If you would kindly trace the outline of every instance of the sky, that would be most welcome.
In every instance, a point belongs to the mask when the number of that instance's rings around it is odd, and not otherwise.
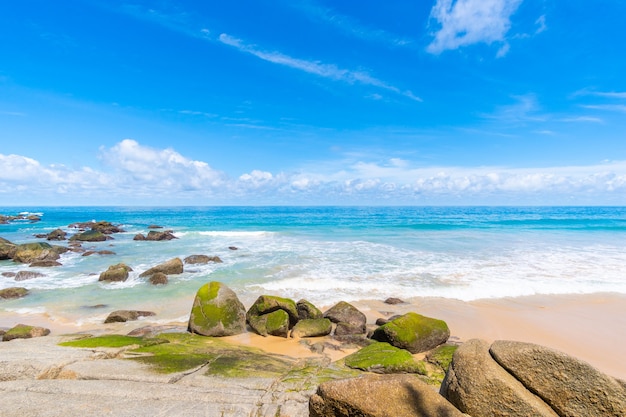
[[[623,0],[442,0],[420,1],[234,0],[230,2],[178,0],[63,0],[0,1],[0,206],[132,205],[626,205],[626,6]]]

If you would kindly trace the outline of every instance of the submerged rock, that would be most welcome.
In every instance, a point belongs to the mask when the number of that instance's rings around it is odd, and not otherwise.
[[[45,274],[33,271],[18,271],[15,277],[15,281],[23,281],[41,277],[45,277]]]
[[[206,336],[229,336],[239,334],[245,332],[246,328],[246,312],[245,308],[234,292],[225,285],[219,282],[209,282],[201,287],[198,291],[194,300],[190,316],[188,327],[188,331],[194,333]]]
[[[383,325],[373,332],[372,339],[383,342],[387,342],[394,346],[401,348],[406,349],[412,353],[424,352],[432,349],[446,342],[450,336],[450,332],[447,325],[444,321],[420,315],[416,313],[410,312]]]
[[[26,288],[18,287],[8,287],[10,288],[0,289],[0,298],[3,299],[13,299],[20,298],[26,296],[29,292]]]

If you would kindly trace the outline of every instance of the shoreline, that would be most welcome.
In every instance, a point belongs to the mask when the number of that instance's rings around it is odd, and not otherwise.
[[[555,295],[537,295],[496,299],[482,299],[468,302],[452,299],[424,297],[406,299],[404,304],[390,305],[380,300],[362,300],[350,302],[367,316],[369,324],[373,324],[377,318],[406,313],[410,311],[446,321],[451,331],[451,341],[456,343],[478,338],[491,342],[498,340],[515,340],[539,344],[558,350],[585,361],[608,375],[626,380],[626,362],[620,360],[618,353],[626,344],[626,295],[617,293],[595,293],[589,294]],[[116,333],[125,334],[140,327],[152,325],[172,325],[186,327],[187,323],[165,318],[152,320],[148,317],[142,320],[123,323],[104,324],[90,323],[79,326],[52,320],[44,314],[22,314],[6,312],[0,315],[0,327],[9,327],[21,323],[49,328],[53,335],[77,333]],[[230,342],[260,348],[268,352],[297,357],[312,355],[307,347],[297,340],[259,336],[249,331],[245,334],[226,338]],[[334,361],[352,352],[326,352]],[[323,311],[332,306],[317,306]],[[185,308],[191,309],[191,304]]]

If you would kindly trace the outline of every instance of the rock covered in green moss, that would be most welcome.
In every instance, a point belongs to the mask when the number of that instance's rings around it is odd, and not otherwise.
[[[23,297],[28,294],[29,291],[25,288],[19,287],[11,287],[0,290],[0,299],[12,299],[19,298]]]
[[[31,326],[23,324],[19,324],[14,327],[8,330],[3,336],[3,341],[9,341],[15,339],[27,339],[29,338],[46,336],[50,334],[50,330],[46,328],[35,326]]]
[[[385,324],[376,329],[372,335],[372,339],[383,342],[387,342],[394,346],[407,350],[412,353],[424,352],[432,349],[446,342],[450,336],[450,332],[447,325],[444,321],[420,315],[414,312],[410,312]]]
[[[342,335],[353,334],[364,334],[366,331],[366,316],[354,306],[344,301],[341,301],[332,307],[324,313],[324,317],[330,319],[333,323],[342,324]]]
[[[313,319],[304,319],[299,321],[293,328],[291,333],[291,337],[295,338],[318,337],[325,336],[330,334],[332,330],[332,324],[330,320],[325,318],[317,318]]]
[[[107,270],[101,273],[99,277],[99,281],[104,281],[115,282],[126,281],[129,276],[129,272],[133,272],[133,269],[127,265],[123,263],[118,264],[109,266]]]
[[[344,358],[345,365],[351,368],[378,373],[411,373],[426,374],[425,366],[422,362],[415,360],[407,350],[398,348],[384,342],[373,343]]]
[[[225,285],[219,282],[209,282],[201,287],[198,291],[194,300],[188,326],[188,331],[206,336],[227,336],[239,334],[245,332],[246,328],[246,312],[245,308],[234,292]]]
[[[97,230],[88,230],[81,233],[76,234],[70,238],[70,241],[93,242],[98,242],[105,241],[112,238]]]
[[[32,243],[28,243],[17,245],[13,254],[12,258],[15,262],[24,263],[30,263],[41,260],[57,260],[60,254],[66,252],[68,249],[60,246],[53,246],[46,242],[36,242]]]
[[[429,362],[439,367],[445,372],[448,368],[452,360],[454,353],[458,347],[457,345],[441,345],[436,348],[427,354],[425,359]]]
[[[304,299],[300,299],[296,304],[299,320],[312,319],[319,319],[323,318],[323,313],[314,305],[310,302]]]
[[[248,323],[255,332],[263,336],[267,336],[269,335],[283,337],[287,338],[288,336],[290,325],[289,327],[290,322],[288,313],[285,310],[279,309],[260,316],[251,316],[248,321]]]
[[[249,322],[256,317],[271,313],[277,310],[283,310],[289,315],[289,328],[293,327],[298,322],[298,313],[296,303],[291,299],[268,295],[260,295],[248,311],[246,315]]]

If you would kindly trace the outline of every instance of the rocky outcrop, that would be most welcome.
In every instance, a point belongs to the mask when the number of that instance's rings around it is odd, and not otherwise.
[[[358,378],[331,381],[322,383],[315,394],[310,398],[309,407],[310,417],[325,417],[348,416],[371,417],[460,417],[464,415],[433,390],[430,386],[413,376],[409,375],[365,375]]]
[[[45,274],[33,271],[18,271],[15,277],[15,281],[23,281],[41,277],[45,277]]]
[[[590,365],[566,354],[549,348],[529,343],[509,341],[496,341],[491,345],[490,352],[495,361],[518,380],[530,391],[537,394],[541,398],[560,416],[582,417],[587,416],[626,416],[626,389],[615,379],[598,371]]]
[[[116,226],[111,223],[107,221],[99,221],[97,222],[94,221],[90,222],[80,222],[71,224],[67,227],[82,230],[90,230],[99,232],[106,235],[124,232],[124,230],[118,226]]]
[[[31,267],[50,267],[63,266],[60,262],[52,260],[39,260],[33,262],[28,266]]]
[[[137,320],[141,317],[154,316],[157,314],[150,311],[126,310],[118,310],[109,314],[104,323],[124,322]]]
[[[0,237],[0,260],[12,259],[17,249],[17,245],[14,244],[6,239]]]
[[[8,287],[10,288],[0,289],[0,299],[14,299],[23,297],[27,295],[29,291],[25,288],[19,287]]]
[[[66,239],[67,233],[61,229],[57,229],[47,234],[45,238],[49,241],[62,241]]]
[[[100,242],[112,239],[113,238],[97,230],[89,230],[84,232],[76,234],[70,238],[70,241],[91,242]]]
[[[330,320],[325,318],[317,318],[313,319],[304,319],[297,322],[293,328],[291,332],[291,337],[296,338],[318,337],[325,336],[329,335],[332,331],[332,324]]]
[[[338,303],[325,312],[324,313],[324,317],[329,319],[331,322],[336,323],[338,328],[343,329],[339,331],[341,335],[352,334],[365,334],[366,330],[366,316],[360,311],[357,308],[346,302],[343,301]]]
[[[145,236],[140,233],[134,236],[133,240],[142,241],[146,240],[149,241],[166,241],[170,240],[177,239],[171,230],[166,231],[151,231]]]
[[[33,243],[29,243],[17,245],[12,257],[13,261],[21,263],[31,263],[37,261],[55,261],[60,258],[60,254],[67,252],[68,249],[60,246],[53,246],[46,242],[37,242]]]
[[[197,292],[191,311],[188,327],[188,331],[194,333],[206,336],[229,336],[239,334],[245,332],[246,328],[246,312],[245,308],[234,292],[224,284],[217,282],[209,282],[201,287]]]
[[[323,318],[323,313],[314,305],[307,300],[301,299],[296,304],[299,320],[312,319],[319,319]]]
[[[120,263],[115,265],[109,266],[108,269],[100,274],[98,281],[115,282],[119,282],[126,281],[129,276],[129,272],[133,272],[133,269],[124,263]]]
[[[50,332],[50,330],[46,328],[35,326],[31,326],[23,324],[19,324],[14,327],[8,330],[3,336],[3,341],[5,342],[16,339],[27,339],[37,337],[47,336]]]
[[[535,416],[556,417],[557,415],[550,407],[537,396],[526,389],[519,381],[500,366],[492,357],[489,351],[489,344],[483,340],[473,339],[462,344],[454,353],[452,362],[441,386],[440,393],[460,410],[474,417],[509,416]]]
[[[373,332],[372,339],[383,342],[387,342],[394,346],[401,348],[406,349],[412,353],[424,352],[432,349],[446,342],[450,336],[450,332],[447,325],[444,321],[420,315],[416,313],[410,312],[383,325]]]
[[[197,255],[191,255],[185,258],[184,258],[183,262],[186,264],[198,264],[219,263],[223,263],[222,259],[217,256]]]
[[[148,277],[157,273],[162,273],[168,275],[181,274],[183,271],[183,264],[180,258],[174,258],[164,263],[158,265],[145,271],[138,276],[143,277]]]

